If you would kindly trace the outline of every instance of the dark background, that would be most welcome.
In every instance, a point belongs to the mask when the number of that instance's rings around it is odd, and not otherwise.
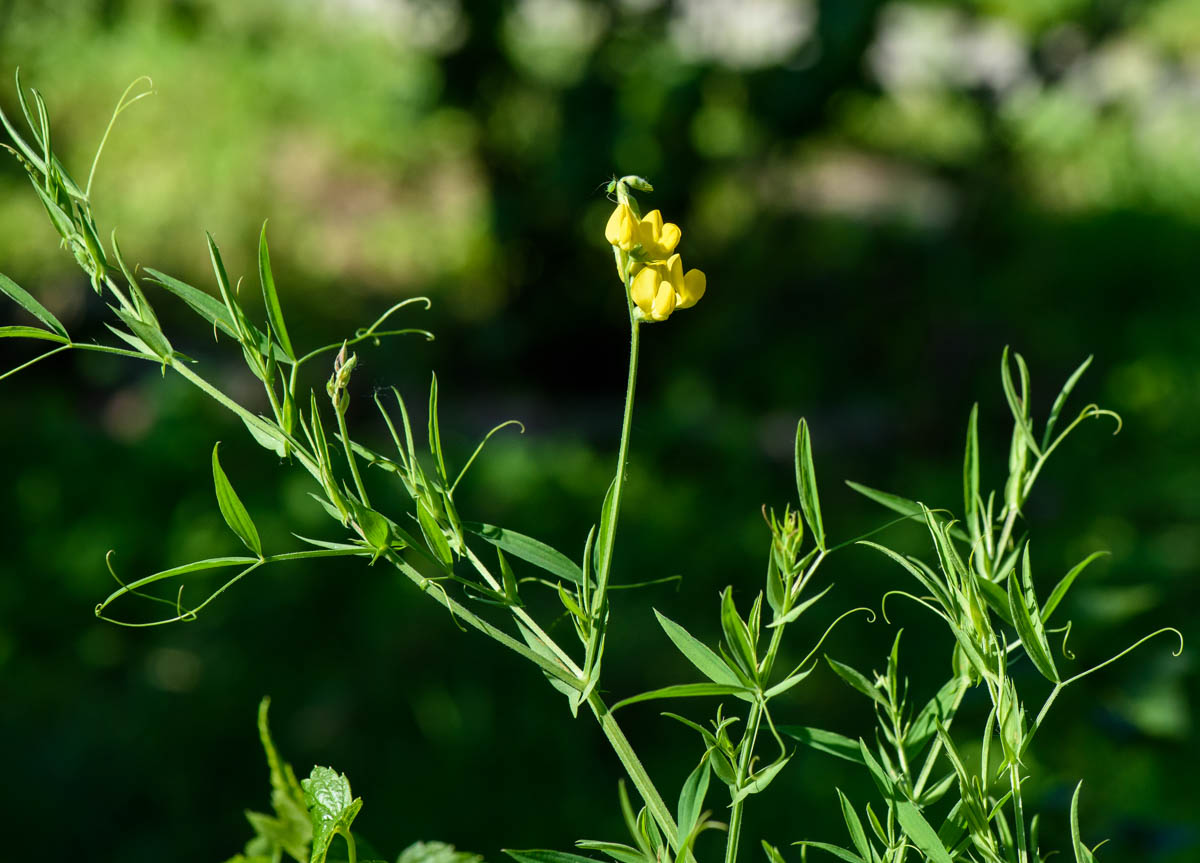
[[[204,229],[216,235],[230,270],[256,289],[253,252],[264,217],[294,340],[310,346],[339,340],[401,297],[428,293],[435,308],[403,319],[438,334],[361,350],[350,417],[358,435],[385,446],[370,395],[395,384],[418,406],[436,368],[449,450],[459,463],[492,424],[519,417],[529,431],[498,436],[461,490],[466,517],[512,526],[578,555],[614,466],[627,348],[623,300],[602,235],[612,172],[648,175],[657,191],[644,201],[683,227],[686,264],[706,270],[710,292],[699,305],[645,331],[631,470],[615,567],[624,582],[681,574],[683,584],[618,595],[605,671],[612,698],[696,676],[653,623],[651,605],[715,642],[718,590],[731,582],[743,610],[761,587],[767,536],[758,510],[795,500],[791,440],[801,414],[811,422],[828,534],[838,542],[882,524],[886,515],[841,484],[845,477],[957,509],[966,413],[979,400],[986,481],[1001,484],[1010,427],[997,373],[1006,343],[1029,360],[1039,423],[1064,378],[1088,353],[1097,356],[1072,405],[1095,401],[1124,415],[1118,438],[1106,421],[1085,424],[1048,466],[1027,508],[1040,593],[1094,548],[1113,552],[1088,572],[1065,605],[1080,669],[1157,627],[1173,623],[1195,640],[1200,530],[1200,318],[1195,285],[1200,202],[1200,8],[1193,0],[928,3],[523,0],[517,3],[0,0],[0,64],[46,93],[59,152],[82,179],[117,95],[140,73],[153,76],[158,94],[122,115],[97,174],[94,195],[102,235],[117,226],[127,257],[210,287]],[[620,768],[591,719],[574,720],[535,670],[454,624],[392,571],[355,562],[279,565],[241,583],[190,625],[125,630],[94,620],[91,608],[112,589],[104,554],[129,578],[197,558],[238,552],[213,502],[209,456],[213,442],[272,550],[297,547],[289,532],[334,537],[300,476],[253,445],[238,421],[156,368],[93,355],[63,355],[4,381],[1,406],[0,751],[4,859],[222,860],[250,835],[241,809],[268,807],[268,785],[253,725],[257,699],[271,693],[277,743],[303,775],[315,762],[346,771],[366,804],[356,826],[390,856],[415,839],[440,839],[500,860],[500,847],[568,847],[578,837],[625,841],[615,794]],[[1172,659],[1163,639],[1062,695],[1029,765],[1047,846],[1063,848],[1071,788],[1083,778],[1083,835],[1109,860],[1198,860],[1194,651]],[[0,159],[0,268],[51,306],[77,337],[105,339],[104,310],[57,241],[15,161]],[[849,765],[805,751],[749,810],[744,856],[755,859],[758,839],[844,841],[833,786],[865,802],[869,783]],[[899,624],[916,699],[925,700],[947,671],[948,641],[932,619],[894,604],[891,623],[847,623],[825,649],[864,670],[879,668]],[[907,585],[901,572],[864,550],[833,555],[821,572],[838,584],[786,646],[798,659],[839,611]],[[701,748],[692,734],[642,704],[622,720],[670,802]],[[823,667],[779,705],[778,719],[870,734],[866,704]],[[241,360],[164,295],[156,303],[172,339],[223,386],[260,407]],[[885,539],[898,548],[926,551],[921,530],[897,527]],[[34,343],[0,343],[5,369],[34,356]],[[1027,709],[1035,711],[1045,691],[1026,677]],[[704,722],[712,703],[675,705]],[[5,112],[17,110],[12,86],[0,90]],[[27,322],[10,303],[0,322]]]

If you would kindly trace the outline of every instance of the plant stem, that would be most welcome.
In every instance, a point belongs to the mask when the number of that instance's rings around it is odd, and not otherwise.
[[[668,846],[677,849],[679,844],[678,828],[671,813],[611,712],[600,696],[594,690],[588,696],[587,701],[615,752],[659,827],[666,835]]]
[[[736,776],[739,786],[747,778],[761,720],[762,704],[757,700],[752,704],[747,720],[747,726],[743,738],[743,744],[739,759]],[[732,804],[726,844],[725,863],[735,863],[737,856],[744,811],[745,797]]]
[[[335,403],[334,408],[347,461],[357,490],[364,506],[370,507],[369,499],[359,472],[351,445],[346,422],[344,416],[344,412]]]
[[[625,478],[637,377],[640,341],[639,334],[639,322],[633,318],[633,306],[630,300],[630,355],[626,393],[616,472],[614,479],[610,528],[605,532],[604,541],[599,560],[595,606],[598,611],[602,606],[607,588]]]

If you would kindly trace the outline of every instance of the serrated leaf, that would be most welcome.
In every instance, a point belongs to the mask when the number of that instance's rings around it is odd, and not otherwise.
[[[778,731],[812,748],[861,765],[865,765],[858,742],[835,732],[812,727],[792,725],[779,725]]]
[[[332,839],[340,833],[348,833],[352,823],[362,807],[361,799],[352,797],[350,785],[346,776],[326,767],[315,766],[308,778],[302,781],[305,801],[313,827],[313,836],[310,863],[325,863]]]
[[[262,544],[256,527],[249,514],[234,490],[220,464],[218,455],[219,441],[214,447],[212,455],[212,467],[217,500],[222,515],[228,526],[250,550],[262,558]]]
[[[806,420],[802,418],[798,424],[794,456],[797,486],[803,513],[818,547],[824,551],[826,544],[812,455],[809,429]]]
[[[1008,578],[1008,600],[1015,628],[1027,655],[1041,674],[1056,684],[1060,679],[1053,659],[1037,605],[1032,578],[1029,557],[1029,543],[1025,543],[1022,560],[1021,588],[1015,575]]]
[[[720,657],[689,633],[681,626],[655,610],[656,617],[667,635],[684,656],[712,682],[739,689],[745,688],[737,676]]]
[[[272,331],[286,355],[294,361],[296,356],[287,331],[272,272],[266,236],[266,222],[264,222],[260,235],[258,258],[260,281],[266,310]]]
[[[0,290],[36,318],[56,333],[65,339],[69,339],[66,329],[55,316],[30,294],[5,275],[0,272]]]
[[[565,555],[545,543],[515,531],[477,522],[463,522],[463,528],[469,532],[478,536],[508,553],[549,573],[566,579],[576,584],[582,584],[582,573],[579,567]]]

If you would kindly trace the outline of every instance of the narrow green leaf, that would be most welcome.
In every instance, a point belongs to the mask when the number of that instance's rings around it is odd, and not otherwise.
[[[795,448],[795,466],[797,485],[802,510],[817,545],[823,551],[826,547],[825,536],[821,514],[811,447],[809,430],[806,420],[802,418],[798,424]]]
[[[706,755],[684,782],[679,798],[677,811],[678,835],[686,837],[691,834],[699,819],[710,782],[710,771]]]
[[[796,620],[809,608],[825,596],[834,585],[831,583],[818,593],[807,600],[791,608],[783,617],[773,621],[767,625],[768,629],[786,625]]]
[[[859,748],[862,759],[883,797],[889,801],[895,801],[896,795],[894,782],[870,751],[864,740],[859,738]]]
[[[616,529],[615,519],[613,511],[616,477],[607,488],[603,501],[596,541],[593,547],[593,568],[596,574],[598,587],[602,590],[606,589],[611,563],[611,550],[609,546],[609,538]]]
[[[792,844],[804,847],[812,847],[826,852],[836,857],[849,863],[869,863],[856,854],[846,849],[828,843],[812,841],[799,841]]]
[[[964,517],[970,533],[972,543],[978,543],[981,537],[980,532],[978,504],[980,499],[979,490],[979,453],[978,430],[978,404],[974,404],[969,417],[965,449],[963,475],[964,499]]]
[[[1053,589],[1042,609],[1040,617],[1043,624],[1046,622],[1068,592],[1075,580],[1093,561],[1103,556],[1108,556],[1110,552],[1101,550],[1094,552],[1070,570]]]
[[[1049,415],[1043,435],[1042,447],[1044,451],[1051,443],[1053,429],[1070,394],[1079,380],[1090,365],[1094,358],[1090,354],[1075,370],[1070,376],[1055,399]]]
[[[643,852],[631,846],[619,843],[590,840],[580,840],[576,842],[576,846],[582,849],[600,851],[619,863],[656,863],[651,859],[647,858]]]
[[[780,733],[788,736],[814,749],[861,765],[865,765],[858,742],[835,732],[812,727],[793,725],[780,725],[777,729]]]
[[[1034,438],[1029,424],[1028,385],[1028,372],[1023,359],[1019,353],[1013,354],[1017,364],[1022,381],[1022,394],[1018,396],[1012,379],[1009,361],[1009,350],[1006,345],[1002,354],[1002,387],[1019,435],[1027,447],[1037,455],[1041,456],[1041,450]]]
[[[817,664],[815,661],[806,669],[792,674],[780,682],[767,689],[764,693],[764,698],[768,700],[777,697],[800,683],[815,670]]]
[[[887,706],[888,702],[884,695],[862,673],[851,667],[826,656],[826,660],[835,673],[853,688],[882,705]]]
[[[0,330],[0,338],[30,338],[49,341],[61,344],[70,344],[70,339],[63,335],[36,327],[26,326],[2,326]]]
[[[242,416],[244,424],[255,441],[264,448],[275,453],[278,457],[282,458],[286,456],[288,443],[287,438],[274,422],[260,415],[258,424]]]
[[[443,531],[437,521],[422,502],[418,500],[417,507],[418,521],[422,532],[429,546],[439,560],[448,567],[453,561],[453,554]]]
[[[853,844],[861,857],[865,860],[869,860],[873,857],[865,831],[859,818],[848,798],[840,789],[835,789],[838,795],[844,819]]]
[[[913,803],[907,800],[901,799],[895,803],[897,817],[905,834],[912,842],[932,863],[953,863],[952,858],[936,832]]]
[[[30,294],[5,275],[0,272],[0,290],[28,312],[56,333],[65,339],[69,339],[66,329],[55,316]]]
[[[154,355],[165,362],[169,362],[173,354],[172,346],[160,329],[156,326],[144,322],[122,309],[110,305],[110,308],[116,315],[131,331],[135,336],[141,340]]]
[[[733,654],[739,661],[747,675],[754,676],[757,663],[754,645],[747,625],[738,614],[732,598],[732,591],[730,587],[726,587],[722,594],[721,607],[721,622],[726,642]]]
[[[736,804],[751,795],[759,793],[766,789],[790,760],[793,754],[787,754],[762,770],[756,773],[732,795],[732,803]]]
[[[915,518],[923,518],[923,509],[920,503],[886,492],[871,488],[856,482],[847,480],[846,484],[853,490],[891,510],[903,515]],[[950,526],[950,536],[963,541],[970,542],[970,538],[966,533],[956,526]]]
[[[947,681],[922,709],[912,723],[906,736],[905,743],[911,757],[919,754],[925,745],[936,733],[938,724],[947,725],[954,714],[954,704],[960,693],[967,685],[966,680],[960,677],[954,677]]]
[[[218,454],[219,442],[214,447],[212,455],[212,467],[217,500],[222,515],[228,526],[250,550],[262,558],[262,545],[257,529],[247,511],[229,481],[219,462]]]
[[[296,356],[288,334],[277,293],[270,261],[266,233],[266,222],[264,221],[260,235],[258,254],[258,266],[265,307],[270,325],[275,337],[288,357],[295,362]]]
[[[710,649],[691,635],[681,626],[655,610],[655,614],[660,624],[670,639],[685,657],[712,682],[738,689],[744,688],[738,678],[725,662]]]
[[[1040,673],[1051,681],[1057,683],[1060,679],[1056,669],[1038,609],[1032,579],[1029,557],[1029,543],[1025,543],[1022,559],[1021,588],[1015,576],[1008,579],[1008,597],[1010,609],[1015,627],[1026,653]]]
[[[354,497],[346,497],[353,511],[354,518],[362,533],[364,540],[376,551],[386,550],[389,546],[391,538],[391,531],[389,521],[374,509],[359,502]]]
[[[1079,797],[1082,785],[1082,780],[1077,785],[1072,797],[1070,812],[1070,825],[1073,849],[1076,863],[1095,863],[1095,857],[1083,842],[1081,836],[1079,824],[1078,809]]]
[[[565,555],[545,543],[515,531],[477,522],[463,522],[464,529],[518,558],[536,566],[547,572],[577,584],[582,583],[582,573],[579,567]]]
[[[673,685],[641,693],[622,700],[609,709],[614,712],[619,709],[633,704],[653,700],[674,698],[733,695],[747,701],[753,701],[753,691],[743,686],[711,683],[694,683]]]
[[[353,798],[348,779],[330,768],[315,766],[308,778],[302,781],[305,800],[313,827],[313,837],[310,863],[324,863],[334,836],[340,833],[349,833],[351,825],[362,806],[361,798]]]
[[[598,863],[595,859],[580,855],[557,851],[536,849],[528,850],[518,850],[502,849],[504,853],[521,863]]]

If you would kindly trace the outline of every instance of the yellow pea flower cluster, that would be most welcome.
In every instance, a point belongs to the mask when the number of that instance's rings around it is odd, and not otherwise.
[[[701,270],[693,269],[684,274],[681,256],[674,251],[681,238],[681,230],[674,223],[665,223],[659,210],[654,210],[639,219],[630,205],[621,200],[607,222],[605,235],[610,244],[626,256],[631,276],[630,295],[640,319],[653,322],[666,320],[675,310],[692,307],[704,296],[707,278]]]

